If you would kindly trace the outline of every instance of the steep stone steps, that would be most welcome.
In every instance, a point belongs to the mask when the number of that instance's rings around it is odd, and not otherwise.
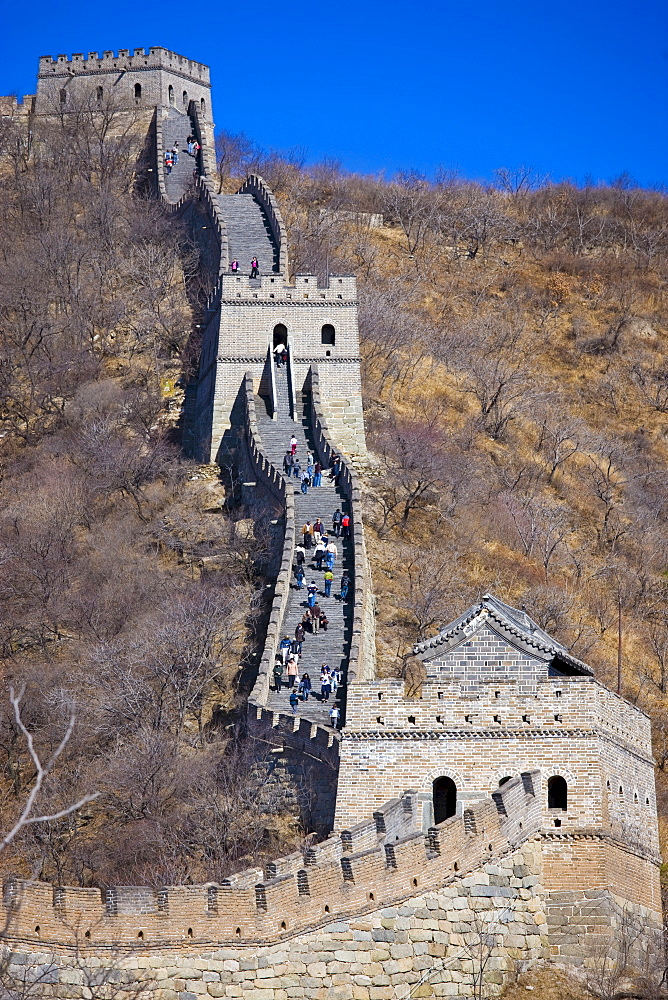
[[[193,172],[197,167],[197,158],[187,153],[187,137],[193,130],[193,124],[189,116],[170,107],[166,115],[162,120],[163,144],[163,151],[171,150],[175,142],[178,142],[179,153],[177,162],[168,175],[163,162],[162,166],[167,195],[170,201],[175,202],[184,194],[192,182],[193,178]]]
[[[236,194],[234,195],[218,195],[218,202],[225,220],[227,229],[229,260],[237,259],[240,266],[240,273],[248,276],[251,272],[250,265],[254,255],[258,258],[260,275],[279,272],[279,252],[272,236],[270,227],[260,204],[249,194]]]
[[[300,703],[298,714],[314,722],[329,724],[329,712],[334,696],[326,704],[319,701],[320,692],[319,677],[323,662],[343,670],[345,675],[352,625],[352,593],[344,603],[340,598],[340,579],[345,569],[352,579],[354,560],[351,541],[338,538],[336,542],[339,552],[334,568],[334,579],[330,598],[324,596],[323,568],[319,573],[312,558],[312,550],[307,555],[304,586],[301,590],[293,583],[284,618],[283,632],[291,638],[307,607],[307,585],[312,579],[319,585],[318,601],[329,620],[328,630],[314,635],[307,633],[299,665],[300,675],[308,671],[315,693],[307,703]],[[290,417],[287,371],[284,366],[276,369],[277,404],[277,420],[270,419],[262,400],[258,400],[259,428],[265,452],[275,466],[282,471],[282,462],[293,432],[298,441],[297,455],[305,465],[307,449],[314,453],[305,399],[300,397],[298,401],[300,421],[293,421]],[[324,472],[322,486],[309,488],[307,495],[301,492],[298,480],[290,479],[295,488],[295,511],[298,538],[305,522],[321,519],[326,528],[331,528],[331,515],[337,508],[350,514],[348,501],[329,479],[329,473]],[[268,704],[269,709],[290,713],[289,691],[283,689],[280,695],[272,691]],[[346,682],[336,695],[337,704],[342,711]]]

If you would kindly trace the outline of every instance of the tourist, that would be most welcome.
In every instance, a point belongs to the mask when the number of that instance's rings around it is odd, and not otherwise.
[[[321,611],[319,618],[319,627],[322,631],[326,632],[328,628],[329,621],[324,611]]]
[[[289,698],[289,702],[291,706],[293,715],[297,714],[299,699],[296,691],[292,690]]]
[[[342,575],[340,583],[340,592],[341,600],[345,601],[347,598],[350,584],[350,580],[346,571]]]
[[[251,262],[251,274],[250,276],[252,280],[258,277],[259,267],[258,259],[254,256]]]
[[[293,462],[293,474],[294,478],[299,480],[301,477],[301,468],[299,460],[296,456]]]
[[[331,681],[332,687],[332,694],[335,696],[339,685],[339,672],[336,667],[331,669],[330,674]]]
[[[291,651],[292,655],[298,658],[302,652],[302,640],[295,638],[291,645]]]
[[[308,701],[309,694],[311,690],[312,686],[310,678],[308,673],[304,673],[299,684],[299,692],[301,693],[303,701]]]
[[[231,263],[230,265],[230,269],[233,274],[237,273],[239,269],[239,265],[238,261],[235,258]]]
[[[295,560],[298,565],[303,565],[305,561],[306,556],[304,546],[299,544],[295,546]]]
[[[303,615],[301,625],[305,632],[307,631],[313,633],[312,622],[310,615],[310,611],[306,611]]]
[[[329,711],[330,724],[334,729],[338,729],[339,717],[340,713],[338,707],[333,704]]]
[[[321,671],[320,681],[321,683],[321,700],[328,703],[331,691],[331,680],[329,666],[325,663],[323,663]]]
[[[178,142],[175,142],[172,148],[171,152],[174,165],[178,164],[178,157],[179,153]]]
[[[302,529],[303,539],[305,551],[311,549],[312,539],[312,526],[310,521],[306,521]]]
[[[298,671],[298,665],[296,656],[292,656],[288,659],[287,666],[287,673],[288,687],[295,688]]]
[[[314,536],[317,542],[325,531],[323,523],[319,516],[313,526]]]
[[[296,454],[298,443],[297,439],[293,434],[290,440],[290,449],[293,456]]]
[[[289,449],[283,457],[283,468],[288,477],[291,475],[294,459],[291,451]]]
[[[307,465],[313,463],[313,456],[310,450],[307,450],[306,457],[306,459]]]
[[[280,654],[284,663],[286,662],[287,656],[291,645],[291,641],[288,635],[284,635],[280,642],[279,649]]]
[[[173,161],[172,161],[170,153],[165,153],[165,166],[167,174],[170,175],[171,173]]]
[[[322,540],[319,540],[316,545],[314,553],[314,558],[316,565],[317,570],[321,572],[322,566],[322,561],[325,555],[326,548]]]
[[[305,636],[305,630],[303,622],[299,622],[295,629],[295,637],[296,641],[300,643],[300,653],[301,651],[301,646],[304,640]]]
[[[284,668],[281,659],[277,657],[273,669],[274,685],[276,693],[280,693],[281,689],[283,670]]]
[[[346,513],[342,515],[341,523],[342,537],[347,540],[350,536],[350,516]]]
[[[307,597],[308,605],[309,609],[313,609],[316,602],[316,600],[318,589],[317,585],[315,581],[311,581],[307,588]]]
[[[337,537],[339,536],[341,524],[342,516],[340,509],[337,509],[332,516],[333,534]]]
[[[309,485],[313,485],[314,470],[314,466],[311,461],[307,460],[306,470],[308,474],[309,478]]]
[[[323,577],[324,581],[324,591],[325,597],[329,598],[331,595],[331,590],[334,577],[333,571],[330,569],[326,569]]]
[[[305,496],[308,492],[309,487],[311,478],[308,472],[306,470],[301,473],[301,491]]]
[[[189,155],[193,156],[194,152],[195,140],[193,136],[189,135],[187,138],[187,151]]]
[[[313,486],[317,487],[321,486],[322,482],[322,467],[320,463],[316,462],[314,466],[314,471]]]
[[[302,565],[298,565],[295,571],[295,575],[297,587],[297,589],[303,589],[304,581],[305,577],[305,573]]]
[[[287,353],[286,346],[282,343],[280,343],[274,347],[274,354],[277,366],[277,367],[281,367],[281,366],[287,358]]]
[[[326,545],[325,561],[328,568],[333,570],[336,559],[338,555],[338,550],[335,542],[332,540]]]

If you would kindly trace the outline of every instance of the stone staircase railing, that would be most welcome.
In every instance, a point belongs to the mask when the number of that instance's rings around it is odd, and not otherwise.
[[[361,489],[358,476],[352,465],[336,446],[330,436],[321,402],[318,370],[315,364],[310,367],[311,424],[319,459],[324,467],[328,467],[332,454],[338,455],[341,460],[340,484],[351,506],[352,516],[352,535],[354,554],[353,590],[354,594],[353,625],[348,670],[348,687],[353,683],[372,680],[375,675],[375,616],[370,569],[366,553],[362,516]]]
[[[261,176],[257,175],[249,175],[239,190],[238,194],[252,194],[261,205],[267,217],[275,241],[279,249],[279,272],[287,279],[288,273],[287,234],[275,196]]]

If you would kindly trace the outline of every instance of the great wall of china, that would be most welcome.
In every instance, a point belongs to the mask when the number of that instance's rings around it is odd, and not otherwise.
[[[211,290],[201,309],[202,345],[199,378],[187,389],[184,446],[201,461],[236,465],[247,502],[260,495],[274,507],[283,537],[265,642],[248,706],[248,731],[310,776],[327,773],[325,782],[313,780],[314,816],[329,836],[312,848],[213,885],[111,888],[103,892],[9,878],[3,896],[10,964],[44,984],[43,996],[85,997],[86,968],[106,969],[162,1000],[194,1000],[201,996],[277,1000],[311,997],[339,1000],[385,1000],[412,995],[475,997],[481,982],[493,994],[520,969],[545,960],[580,968],[593,961],[597,941],[610,942],[629,915],[641,926],[644,945],[657,950],[662,923],[656,805],[649,719],[605,687],[525,614],[488,595],[415,651],[427,674],[419,697],[406,697],[401,681],[376,678],[373,589],[366,553],[357,461],[365,456],[355,278],[331,275],[326,288],[312,275],[290,275],[286,232],[276,200],[261,177],[249,177],[236,195],[217,194],[208,67],[159,48],[40,59],[37,95],[21,103],[0,98],[0,113],[26,119],[67,107],[76,97],[109,89],[136,111],[143,130],[144,173],[165,210],[187,224],[200,251],[203,285]],[[322,658],[341,666],[346,680],[339,694],[344,724],[340,733],[328,726],[323,707],[313,701],[294,718],[270,684],[278,642],[302,614],[302,595],[292,584],[293,551],[303,522],[336,507],[351,513],[352,532],[336,565],[336,582],[345,568],[353,582],[348,602],[327,602],[330,628],[316,654],[305,647],[305,667],[315,676]],[[281,458],[292,433],[327,466],[333,453],[342,458],[340,481],[301,494],[282,471]],[[203,146],[197,161],[183,155],[169,174],[162,153],[192,132]],[[246,267],[252,254],[260,260],[260,278],[229,272],[233,258]],[[276,368],[271,351],[281,341],[288,346],[288,365]]]

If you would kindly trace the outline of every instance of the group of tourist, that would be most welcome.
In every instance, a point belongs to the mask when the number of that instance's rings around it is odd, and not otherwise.
[[[180,150],[178,141],[175,141],[171,149],[165,151],[164,158],[165,169],[167,174],[171,174],[172,168],[178,164]],[[197,157],[201,149],[201,146],[194,135],[190,134],[186,139],[187,151],[190,156]]]
[[[286,635],[281,641],[273,670],[275,691],[280,692],[283,684],[290,690],[289,701],[293,714],[297,714],[299,703],[308,701],[309,695],[313,693],[313,683],[307,671],[299,678],[299,661],[302,645],[300,641],[292,640]],[[329,703],[330,697],[335,694],[343,681],[342,672],[337,668],[331,668],[327,663],[323,662],[320,673],[320,701]],[[337,729],[340,711],[334,702],[329,711],[330,723]]]
[[[254,256],[250,264],[251,269],[250,278],[258,278],[259,274],[259,263],[258,258]],[[232,274],[238,274],[240,266],[238,261],[235,257],[231,262],[229,266]]]
[[[292,448],[287,450],[283,458],[283,469],[288,478],[292,476],[300,482],[302,492],[306,494],[311,486],[318,487],[322,485],[322,477],[323,471],[322,466],[319,462],[315,461],[311,452],[307,451],[304,468],[296,454],[296,438],[293,437],[295,452]]]
[[[316,460],[308,449],[303,466],[297,454],[298,439],[293,435],[290,441],[290,446],[286,451],[283,457],[283,471],[288,478],[293,477],[299,481],[302,493],[307,494],[309,487],[321,487],[324,470],[322,464]],[[338,511],[338,521],[333,525],[336,535],[340,534],[345,538],[349,537],[350,519],[348,515],[343,515]],[[330,463],[329,473],[330,481],[337,485],[341,470],[341,460],[334,454]]]
[[[335,539],[339,538],[348,539],[351,534],[351,516],[337,508],[331,516],[331,529],[327,529],[319,516],[313,523],[308,519],[303,526],[301,543],[295,546],[293,570],[298,590],[305,588],[307,553],[313,549],[311,567],[323,573],[323,583],[321,591],[315,580],[311,580],[306,587],[305,611],[295,630],[294,638],[284,634],[279,645],[273,670],[274,686],[277,694],[285,684],[290,691],[289,702],[295,715],[300,701],[306,702],[312,691],[312,681],[307,671],[299,678],[299,662],[307,634],[317,635],[320,630],[327,632],[329,621],[318,600],[319,594],[331,599],[335,567],[339,552]],[[299,480],[304,494],[312,486],[322,486],[323,467],[307,449],[303,467],[297,454],[298,440],[293,433],[283,459],[283,471],[287,477]],[[320,678],[320,701],[329,702],[331,694],[336,692],[342,681],[341,672],[323,662]],[[340,600],[347,600],[350,587],[350,577],[344,570],[340,582]],[[337,481],[341,471],[341,459],[334,454],[330,463],[330,478]],[[331,723],[336,729],[339,719],[339,710],[335,703],[329,713]]]

